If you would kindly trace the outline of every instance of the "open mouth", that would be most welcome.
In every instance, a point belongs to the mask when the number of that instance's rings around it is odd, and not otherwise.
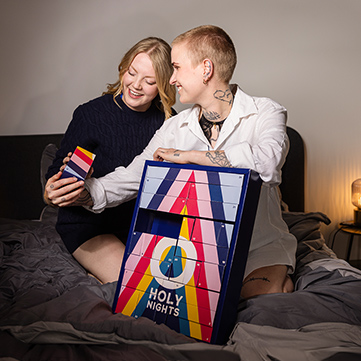
[[[130,88],[129,90],[129,94],[131,98],[139,98],[143,95],[140,93],[136,93],[138,92],[132,91]]]

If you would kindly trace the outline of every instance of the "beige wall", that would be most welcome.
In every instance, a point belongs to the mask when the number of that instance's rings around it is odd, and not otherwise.
[[[170,42],[178,34],[195,26],[208,23],[221,26],[231,35],[237,48],[239,60],[234,79],[249,94],[270,97],[286,106],[289,112],[289,124],[300,132],[304,139],[307,153],[306,205],[307,211],[323,211],[334,221],[326,230],[326,234],[332,233],[339,221],[351,218],[353,209],[350,199],[350,183],[361,175],[360,148],[361,52],[361,2],[357,0],[228,0],[208,2],[191,0],[176,1],[162,0],[123,1],[119,0],[51,0],[0,0],[0,92],[0,134],[64,133],[75,106],[101,94],[106,84],[116,79],[118,62],[126,50],[139,39],[151,35],[159,36]],[[177,103],[176,109],[185,108]]]

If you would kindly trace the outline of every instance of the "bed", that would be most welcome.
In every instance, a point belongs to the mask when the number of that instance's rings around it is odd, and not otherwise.
[[[45,205],[42,199],[45,172],[62,138],[61,134],[50,135],[0,136],[0,144],[2,176],[0,182],[0,360],[201,360],[294,360],[361,360],[361,271],[338,258],[326,244],[319,225],[331,223],[327,215],[319,212],[304,212],[304,150],[302,138],[294,129],[288,128],[291,146],[283,171],[283,183],[280,188],[284,220],[298,241],[296,270],[294,275],[295,293],[266,295],[239,302],[234,328],[225,345],[215,345],[196,341],[145,318],[136,319],[111,312],[117,282],[102,285],[87,273],[68,253],[54,228],[58,210]]]

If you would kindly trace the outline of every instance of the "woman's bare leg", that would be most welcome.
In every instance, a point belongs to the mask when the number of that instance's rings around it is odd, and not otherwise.
[[[123,257],[125,249],[125,245],[115,236],[111,234],[105,234],[94,237],[83,244],[73,252],[74,258],[89,272],[97,278],[103,283],[113,282],[118,280]]]

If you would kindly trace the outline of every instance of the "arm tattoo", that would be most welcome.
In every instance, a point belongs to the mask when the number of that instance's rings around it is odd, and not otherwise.
[[[173,154],[173,156],[178,157],[180,156],[180,154],[179,150],[175,150]]]
[[[243,285],[249,282],[256,281],[254,280],[259,280],[267,282],[271,282],[270,281],[267,277],[252,277],[250,278],[246,281],[243,283]]]
[[[230,163],[226,157],[224,152],[217,151],[213,151],[213,152],[208,151],[207,153],[206,151],[206,157],[214,164],[218,166],[225,167],[232,167],[231,163]]]
[[[227,91],[217,90],[216,90],[214,94],[213,94],[216,99],[226,102],[230,105],[233,103],[233,95],[230,89],[225,90]]]
[[[77,206],[81,206],[85,205],[89,206],[93,206],[93,202],[90,193],[87,191],[83,191],[80,195],[78,199],[74,203],[73,205]]]

